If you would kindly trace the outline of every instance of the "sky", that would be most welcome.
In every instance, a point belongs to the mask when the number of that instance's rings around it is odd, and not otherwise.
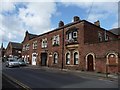
[[[26,30],[31,33],[40,35],[40,34],[53,30],[58,27],[58,23],[62,20],[65,24],[71,23],[73,21],[73,17],[75,16],[79,16],[81,20],[86,20],[92,23],[93,23],[98,20],[100,21],[101,27],[106,29],[107,30],[118,27],[118,1],[120,0],[111,0],[111,2],[109,2],[109,0],[68,0],[46,0],[42,1],[34,0],[21,0],[23,1],[17,0],[1,0],[0,3],[0,46],[3,41],[4,47],[6,47],[9,41],[17,42],[21,43],[23,41],[25,34]]]

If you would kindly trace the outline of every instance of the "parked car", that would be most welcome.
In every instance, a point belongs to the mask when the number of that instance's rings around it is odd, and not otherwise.
[[[26,62],[21,58],[19,58],[18,61],[20,66],[26,66]]]
[[[8,61],[6,61],[6,67],[19,67],[20,66],[18,60],[14,58],[8,58]]]

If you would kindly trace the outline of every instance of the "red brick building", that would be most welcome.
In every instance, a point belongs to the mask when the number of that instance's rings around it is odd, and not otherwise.
[[[35,65],[46,66],[59,68],[70,69],[93,71],[97,72],[101,72],[105,73],[106,72],[113,73],[117,73],[118,71],[118,63],[120,56],[120,52],[118,48],[118,45],[120,42],[119,34],[115,34],[100,27],[100,22],[98,21],[93,24],[85,20],[79,20],[81,19],[77,16],[75,16],[73,22],[68,24],[64,25],[64,22],[60,21],[59,23],[59,27],[49,32],[39,35],[33,35],[27,32],[26,31],[26,35],[22,43],[23,44],[22,57],[30,62],[30,64]],[[118,30],[120,29],[119,27]]]
[[[21,43],[13,42],[9,42],[6,49],[5,56],[8,57],[16,57],[20,58],[22,53],[22,44]]]

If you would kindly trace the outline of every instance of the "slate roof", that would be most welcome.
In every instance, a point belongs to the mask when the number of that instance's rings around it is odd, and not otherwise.
[[[29,32],[29,40],[30,40],[38,36],[39,35],[31,34]]]
[[[114,28],[110,30],[109,31],[117,35],[120,35],[120,27],[118,28]]]
[[[10,44],[11,44],[13,48],[18,49],[22,49],[22,44],[20,43],[14,42],[10,42]]]

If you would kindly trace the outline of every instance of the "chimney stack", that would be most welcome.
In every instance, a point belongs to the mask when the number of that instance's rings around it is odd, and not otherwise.
[[[64,26],[64,22],[62,21],[59,22],[59,27],[60,27]]]
[[[79,21],[81,19],[77,16],[74,16],[73,20],[74,18],[74,22]]]
[[[100,27],[100,21],[98,20],[95,22],[94,23],[95,25]]]
[[[28,31],[26,31],[26,36],[28,33]]]

